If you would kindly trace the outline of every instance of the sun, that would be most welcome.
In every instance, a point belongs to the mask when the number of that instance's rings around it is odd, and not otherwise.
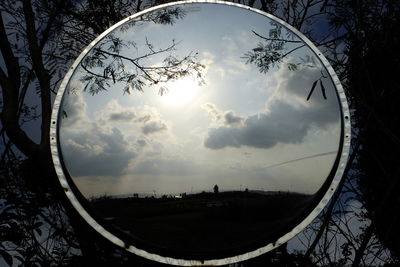
[[[167,89],[161,97],[160,95],[160,101],[165,104],[173,106],[180,106],[189,104],[198,96],[199,92],[199,86],[195,80],[191,78],[185,78],[167,83],[163,86]]]

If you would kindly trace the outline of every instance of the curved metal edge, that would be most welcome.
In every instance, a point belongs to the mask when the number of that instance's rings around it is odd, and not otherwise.
[[[349,157],[351,134],[351,125],[350,114],[346,96],[340,81],[332,67],[326,58],[310,40],[306,36],[289,24],[282,20],[272,15],[257,9],[240,4],[216,0],[188,0],[184,1],[173,2],[153,7],[142,11],[128,17],[114,25],[99,36],[88,45],[73,63],[63,80],[57,93],[53,106],[50,130],[50,144],[53,162],[59,181],[72,205],[91,227],[104,237],[116,245],[125,249],[130,252],[147,259],[167,264],[182,266],[223,265],[244,261],[261,255],[272,250],[285,243],[302,231],[308,225],[313,221],[324,208],[334,193],[341,179]],[[61,165],[58,144],[58,116],[62,98],[72,75],[85,55],[102,39],[109,33],[118,27],[127,22],[146,13],[159,9],[192,3],[208,3],[228,5],[249,10],[267,17],[281,24],[294,33],[317,55],[328,72],[336,88],[342,110],[343,134],[344,132],[343,145],[338,168],[328,190],[313,211],[299,224],[289,232],[274,242],[267,245],[256,250],[239,255],[225,258],[201,261],[180,259],[167,257],[145,251],[134,246],[126,244],[125,242],[108,231],[96,221],[90,215],[83,207],[74,194],[66,178]]]

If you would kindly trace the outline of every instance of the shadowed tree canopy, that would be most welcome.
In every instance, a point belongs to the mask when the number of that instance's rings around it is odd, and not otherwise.
[[[342,15],[353,19],[349,21],[343,21],[342,26],[349,30],[348,51],[349,63],[347,67],[351,101],[355,107],[355,122],[359,130],[358,137],[362,147],[359,152],[356,178],[361,192],[360,199],[364,204],[367,210],[367,215],[372,221],[369,231],[365,231],[367,236],[374,231],[383,243],[398,257],[400,256],[400,230],[398,226],[400,221],[400,201],[398,194],[400,188],[399,169],[400,163],[398,154],[400,130],[397,126],[400,120],[398,104],[400,100],[400,89],[397,77],[400,72],[400,55],[398,49],[400,45],[400,6],[398,1],[365,1],[358,6],[348,4],[344,7],[338,7],[336,19]],[[378,12],[376,8],[380,8],[383,12]]]

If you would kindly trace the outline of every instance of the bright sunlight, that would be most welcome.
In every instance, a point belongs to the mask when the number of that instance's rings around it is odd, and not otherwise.
[[[176,106],[180,106],[188,104],[192,102],[198,94],[200,90],[199,91],[200,87],[195,79],[189,78],[182,79],[166,83],[164,86],[167,89],[160,99],[164,103],[170,105]]]

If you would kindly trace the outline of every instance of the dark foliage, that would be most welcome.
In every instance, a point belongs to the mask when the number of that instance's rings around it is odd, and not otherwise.
[[[374,4],[366,2],[363,7],[359,7],[347,10],[355,17],[355,23],[359,23],[357,31],[353,31],[349,41],[350,47],[348,51],[349,60],[348,71],[351,100],[355,107],[356,124],[359,130],[358,136],[362,145],[358,156],[357,179],[361,192],[360,199],[367,210],[366,216],[371,219],[373,231],[377,234],[380,240],[398,257],[400,256],[400,230],[398,226],[400,222],[400,199],[398,195],[400,188],[400,158],[398,152],[400,148],[400,131],[398,126],[400,119],[399,103],[400,99],[400,87],[397,79],[400,72],[400,55],[399,51],[400,43],[400,4],[395,1],[382,1],[381,7],[384,11],[380,13],[369,10],[369,5],[373,6]]]

